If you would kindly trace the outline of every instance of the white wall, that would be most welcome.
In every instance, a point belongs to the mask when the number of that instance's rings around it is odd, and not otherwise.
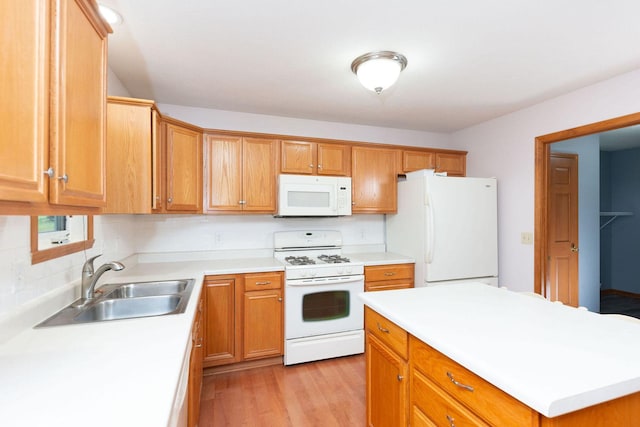
[[[339,230],[343,237],[343,245],[352,247],[352,251],[364,246],[377,245],[384,250],[384,215],[358,215],[336,218],[275,218],[268,215],[145,215],[135,217],[136,239],[136,250],[141,253],[208,251],[221,251],[214,256],[224,258],[226,253],[237,250],[261,250],[270,255],[273,249],[273,233],[277,231],[288,231],[309,229],[322,230]]]
[[[112,70],[109,66],[108,71],[108,87],[107,91],[108,95],[115,96],[130,97],[131,95],[127,88],[123,84],[116,74]]]
[[[359,125],[282,117],[219,110],[172,105],[159,103],[158,107],[163,115],[167,115],[208,129],[231,130],[324,138],[424,147],[445,148],[450,148],[449,134]]]
[[[534,138],[538,136],[624,115],[640,111],[640,69],[510,114],[451,134],[452,146],[469,151],[467,173],[471,176],[496,176],[498,180],[500,283],[514,290],[533,291],[533,245],[521,245],[520,232],[534,230]]]
[[[552,144],[551,151],[575,154],[579,155],[578,166],[578,176],[579,184],[578,188],[579,230],[578,242],[579,248],[579,305],[587,307],[590,311],[599,312],[600,308],[600,203],[600,143],[598,134]]]

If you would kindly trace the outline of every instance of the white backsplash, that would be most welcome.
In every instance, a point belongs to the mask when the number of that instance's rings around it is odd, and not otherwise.
[[[96,241],[94,247],[86,253],[86,257],[102,253],[103,257],[96,260],[97,264],[112,260],[121,260],[135,253],[199,253],[206,252],[217,256],[238,251],[249,250],[267,254],[273,249],[273,232],[309,229],[319,230],[323,229],[338,230],[342,232],[344,245],[352,249],[362,247],[367,251],[373,247],[384,249],[384,215],[358,215],[336,218],[276,218],[266,215],[106,215],[95,217],[94,234]],[[85,260],[85,253],[78,253],[34,265],[30,262],[30,220],[28,216],[0,216],[0,321],[33,300],[79,280],[82,265]]]

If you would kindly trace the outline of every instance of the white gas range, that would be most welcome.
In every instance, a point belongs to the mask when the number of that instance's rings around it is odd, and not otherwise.
[[[284,362],[287,365],[361,353],[364,353],[363,304],[357,294],[364,291],[364,263],[352,261],[342,254],[342,237],[339,231],[294,231],[274,233],[275,258],[285,263],[285,339]]]

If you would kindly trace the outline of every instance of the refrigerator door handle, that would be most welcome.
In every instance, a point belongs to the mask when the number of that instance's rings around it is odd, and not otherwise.
[[[430,194],[427,194],[427,216],[428,218],[426,232],[427,233],[426,240],[427,244],[426,253],[426,263],[432,263],[433,259],[433,253],[435,241],[434,213],[433,206],[433,201]]]

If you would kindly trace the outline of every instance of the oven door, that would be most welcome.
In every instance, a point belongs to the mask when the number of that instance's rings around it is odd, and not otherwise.
[[[363,303],[358,294],[364,291],[364,275],[359,275],[328,278],[322,278],[287,280],[285,286],[285,339],[290,339],[363,329]]]

